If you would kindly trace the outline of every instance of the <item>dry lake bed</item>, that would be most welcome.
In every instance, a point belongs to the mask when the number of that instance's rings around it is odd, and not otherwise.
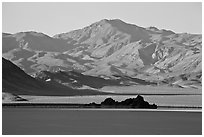
[[[39,108],[3,108],[2,113],[2,135],[21,135],[25,134],[30,135],[68,135],[127,135],[157,135],[161,134],[166,135],[193,135],[202,134],[202,113],[200,112],[170,111],[149,111],[141,110],[137,111],[127,110],[117,110],[113,111],[92,109],[88,110],[82,109],[63,109],[49,108],[45,109]]]
[[[138,86],[122,86],[118,87],[114,86],[110,87],[105,87],[101,89],[102,91],[107,92],[121,93],[121,95],[103,95],[83,96],[34,96],[22,95],[21,97],[30,101],[27,102],[34,103],[75,103],[84,104],[94,102],[99,103],[109,97],[113,98],[115,100],[120,101],[124,100],[128,98],[134,98],[139,94],[143,96],[145,100],[152,104],[154,103],[158,105],[159,106],[164,106],[185,107],[197,107],[201,108],[202,106],[202,91],[203,90],[199,89],[177,88],[165,86],[154,87],[150,86],[142,86],[136,85]],[[9,101],[4,100],[3,102],[6,103],[12,103],[9,99]],[[136,94],[134,95],[127,95],[129,94]]]
[[[19,135],[23,134],[28,135],[41,135],[45,134],[50,135],[112,135],[160,135],[158,134],[167,135],[202,135],[202,94],[201,90],[191,89],[183,89],[164,87],[136,87],[105,87],[104,89],[107,91],[122,93],[126,92],[127,93],[143,94],[144,99],[150,103],[154,103],[160,106],[172,106],[175,108],[166,110],[162,109],[153,110],[119,109],[72,109],[68,108],[63,109],[57,108],[11,108],[3,107],[2,112],[2,131],[3,135]],[[24,96],[21,97],[28,99],[30,103],[82,103],[89,103],[94,102],[99,103],[108,97],[112,97],[115,100],[120,101],[129,98],[137,97],[134,95],[120,95],[76,96]],[[4,101],[4,103],[13,103]]]

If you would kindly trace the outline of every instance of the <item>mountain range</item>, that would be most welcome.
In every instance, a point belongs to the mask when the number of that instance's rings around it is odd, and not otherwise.
[[[81,29],[75,30],[65,33],[57,34],[51,37],[45,34],[31,31],[27,32],[21,32],[14,34],[2,33],[2,47],[3,57],[15,64],[28,74],[42,82],[50,79],[51,77],[60,84],[64,83],[63,86],[69,87],[71,82],[72,82],[71,86],[77,86],[81,87],[84,84],[93,88],[99,88],[105,84],[93,84],[82,82],[83,80],[75,78],[79,75],[85,79],[89,78],[105,81],[106,85],[107,80],[112,81],[114,86],[120,84],[121,82],[130,81],[134,84],[141,84],[139,81],[135,82],[134,79],[148,83],[156,83],[157,85],[166,84],[183,88],[187,87],[194,88],[201,88],[202,74],[202,35],[198,34],[176,33],[170,30],[160,29],[153,27],[144,28],[133,24],[129,24],[118,19],[110,20],[104,19]],[[75,79],[79,84],[72,84]],[[72,75],[72,80],[70,80],[70,75]]]

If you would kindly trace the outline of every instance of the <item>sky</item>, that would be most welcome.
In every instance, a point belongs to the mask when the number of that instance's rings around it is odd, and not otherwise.
[[[59,3],[55,2],[45,3],[39,2],[34,3],[28,2],[29,3],[15,2],[3,2],[2,7],[2,31],[9,33],[15,33],[25,31],[35,31],[44,33],[50,36],[61,33],[85,27],[103,19],[120,19],[127,23],[129,23],[144,27],[154,26],[160,29],[164,29],[171,30],[177,33],[187,33],[202,34],[202,3],[200,2],[195,3],[189,2],[179,2],[170,3],[152,2],[154,3],[146,2],[144,3],[140,2],[121,2],[123,3],[115,2],[106,2],[101,3],[97,2],[96,3],[82,2],[73,3],[69,2]]]

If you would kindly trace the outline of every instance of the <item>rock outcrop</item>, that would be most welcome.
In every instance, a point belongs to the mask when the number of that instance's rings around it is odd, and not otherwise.
[[[95,102],[89,104],[89,106],[94,106],[104,108],[141,108],[156,109],[157,107],[158,106],[154,104],[150,104],[146,101],[143,100],[145,99],[141,96],[139,95],[135,98],[130,98],[120,102],[116,101],[115,100],[111,98],[107,98],[102,102],[100,103],[102,104],[98,104],[94,103]]]

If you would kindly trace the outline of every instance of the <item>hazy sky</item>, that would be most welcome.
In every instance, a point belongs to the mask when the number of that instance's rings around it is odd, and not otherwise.
[[[120,19],[128,23],[136,24],[136,25],[144,27],[154,26],[163,29],[169,29],[179,33],[181,32],[194,33],[202,33],[202,6],[201,2],[199,3],[158,3],[136,3],[138,2],[130,3],[87,3],[38,3],[22,3],[3,3],[2,11],[2,28],[3,32],[16,33],[16,32],[33,30],[34,31],[42,32],[51,36],[58,33],[67,32],[76,29],[82,28],[89,25],[102,19]]]

